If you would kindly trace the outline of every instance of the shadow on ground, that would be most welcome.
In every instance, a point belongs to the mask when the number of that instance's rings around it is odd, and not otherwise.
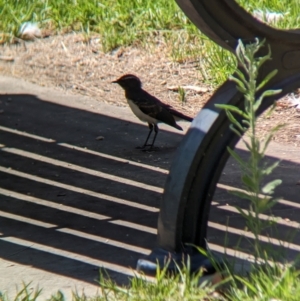
[[[161,149],[153,153],[142,152],[134,147],[142,144],[147,134],[147,127],[126,121],[105,116],[105,112],[97,114],[44,101],[32,95],[0,95],[1,107],[5,110],[0,116],[1,153],[0,158],[0,258],[94,284],[99,275],[99,267],[104,267],[115,281],[126,284],[127,276],[131,275],[138,259],[150,252],[156,246],[156,225],[161,196],[173,154],[181,140],[181,135],[163,131],[159,133],[157,144]],[[236,199],[227,193],[228,187],[238,187],[240,174],[233,162],[229,161],[222,177],[214,198],[211,214],[208,241],[213,246],[223,247],[228,220],[230,228],[227,238],[227,248],[234,251],[244,225],[242,220],[232,209],[234,205],[245,206],[245,202]],[[287,229],[298,230],[300,186],[296,186],[299,174],[299,164],[287,160],[282,162],[273,176],[283,178],[283,184],[277,193],[289,201],[279,203],[272,212],[283,221],[278,230],[279,236],[287,236]],[[295,242],[292,248],[293,254],[299,251],[300,247]],[[247,152],[241,151],[243,156],[247,156]],[[243,246],[247,250],[247,240]]]
[[[137,259],[150,251],[156,245],[156,226],[159,204],[169,165],[174,152],[182,136],[161,130],[156,141],[161,150],[154,153],[143,152],[134,148],[143,143],[148,131],[147,127],[121,120],[40,100],[32,95],[0,95],[1,106],[5,111],[1,114],[0,197],[0,257],[12,261],[93,283],[98,276],[99,265],[105,267],[117,281],[119,274],[130,274],[135,267]]]
[[[262,186],[268,182],[277,179],[282,179],[282,184],[275,189],[274,198],[278,198],[278,202],[271,209],[260,216],[260,222],[266,222],[269,218],[273,219],[275,223],[263,229],[260,238],[260,245],[265,251],[268,257],[281,262],[295,260],[298,256],[300,248],[300,188],[299,184],[300,176],[300,154],[298,149],[282,145],[280,151],[274,156],[266,156],[264,163],[270,165],[281,159],[278,167],[274,170],[272,174],[266,178]],[[254,243],[253,236],[250,232],[245,221],[237,211],[236,207],[243,209],[248,209],[250,204],[247,200],[238,198],[229,192],[236,188],[241,189],[241,174],[239,166],[231,157],[227,163],[219,182],[218,186],[214,195],[215,202],[212,206],[209,220],[208,241],[214,250],[219,251],[226,252],[229,257],[235,257],[240,252],[240,256],[247,260],[252,256]],[[245,161],[249,159],[249,154],[246,150],[236,149],[239,154]],[[276,150],[272,149],[272,155],[276,154]]]

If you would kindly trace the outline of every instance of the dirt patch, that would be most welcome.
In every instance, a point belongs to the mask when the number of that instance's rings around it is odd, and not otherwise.
[[[169,55],[168,46],[162,42],[155,45],[148,45],[144,48],[132,47],[122,48],[107,54],[100,51],[100,41],[98,37],[91,38],[88,42],[84,36],[77,34],[70,34],[62,36],[55,36],[22,44],[0,47],[0,56],[13,60],[0,60],[0,74],[21,78],[43,86],[54,87],[76,94],[88,95],[99,101],[110,103],[120,106],[127,106],[123,93],[118,86],[112,85],[111,81],[126,73],[132,73],[137,75],[141,78],[144,88],[152,94],[181,111],[191,116],[195,116],[213,93],[213,88],[203,83],[199,69],[199,61],[193,61],[182,63],[174,62]],[[278,101],[278,105],[273,115],[267,119],[265,115],[260,118],[258,129],[261,136],[265,135],[272,127],[279,123],[286,123],[286,126],[275,135],[274,140],[300,147],[300,112],[294,106],[290,105],[287,98]],[[206,88],[205,92],[198,92],[191,90],[186,90],[185,102],[181,101],[178,93],[167,89],[172,86],[186,86],[188,85]]]

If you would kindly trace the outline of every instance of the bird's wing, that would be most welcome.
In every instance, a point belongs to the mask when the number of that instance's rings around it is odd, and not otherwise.
[[[183,120],[191,122],[193,121],[193,118],[190,117],[178,111],[171,107],[168,109],[171,114],[175,117],[175,120]]]
[[[190,117],[176,110],[170,105],[163,103],[158,99],[145,91],[142,91],[148,96],[143,99],[150,101],[148,102],[154,102],[152,103],[159,107],[164,111],[166,110],[169,113],[175,117],[175,121],[178,120],[183,120],[191,122],[193,121],[193,118]],[[154,116],[149,115],[152,117]]]
[[[182,130],[182,128],[178,125],[177,125],[175,120],[172,114],[168,111],[169,106],[161,102],[160,100],[143,90],[141,90],[139,94],[135,93],[135,95],[125,95],[134,102],[144,114],[148,115],[153,118],[157,119],[159,121],[167,124],[180,130]]]

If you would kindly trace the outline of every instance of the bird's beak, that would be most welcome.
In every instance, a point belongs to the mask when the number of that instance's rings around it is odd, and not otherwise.
[[[114,81],[110,82],[112,83],[118,83],[118,81],[116,80]]]

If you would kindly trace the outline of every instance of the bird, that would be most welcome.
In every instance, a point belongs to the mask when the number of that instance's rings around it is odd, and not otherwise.
[[[145,142],[142,147],[136,147],[145,150],[154,150],[154,145],[159,129],[157,123],[164,123],[170,126],[182,131],[182,129],[176,122],[176,120],[183,120],[191,122],[194,119],[188,116],[187,116],[171,107],[170,105],[165,104],[158,99],[154,96],[150,94],[146,91],[142,89],[142,83],[140,79],[136,76],[132,74],[126,74],[111,83],[119,84],[125,91],[125,96],[129,105],[133,113],[142,121],[148,123],[149,131]],[[152,143],[148,144],[149,139],[154,129],[154,135]]]

